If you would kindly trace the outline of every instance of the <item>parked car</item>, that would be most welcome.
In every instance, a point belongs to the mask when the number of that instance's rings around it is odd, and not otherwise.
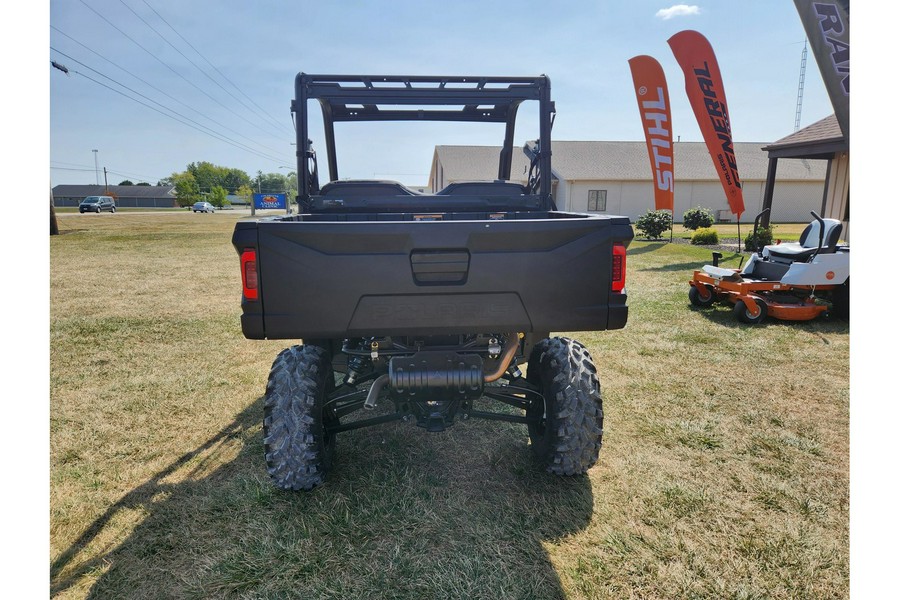
[[[193,205],[192,209],[195,213],[199,212],[210,213],[215,213],[215,207],[211,203],[207,202],[198,202]]]
[[[109,196],[87,196],[79,205],[79,213],[91,212],[95,212],[99,213],[103,211],[107,211],[113,213],[117,212],[113,198]]]

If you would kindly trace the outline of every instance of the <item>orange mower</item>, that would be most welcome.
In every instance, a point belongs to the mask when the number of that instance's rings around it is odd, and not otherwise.
[[[802,232],[799,242],[768,245],[753,253],[743,269],[728,269],[717,266],[721,253],[713,253],[713,263],[695,271],[690,283],[689,298],[693,305],[702,308],[709,307],[718,302],[732,304],[735,317],[742,323],[757,324],[763,321],[767,316],[786,321],[808,321],[830,311],[842,318],[849,318],[849,245],[838,244],[842,230],[842,223],[834,219],[824,219],[812,211],[814,219]],[[758,214],[754,223],[754,240],[757,236],[760,219],[769,209]]]

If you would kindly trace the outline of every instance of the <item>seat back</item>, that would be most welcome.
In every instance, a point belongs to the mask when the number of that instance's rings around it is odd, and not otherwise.
[[[822,247],[821,252],[826,253],[834,253],[842,232],[842,223],[835,219],[823,219],[824,225],[824,234],[822,237]],[[799,243],[803,248],[813,249],[817,248],[819,243],[820,229],[820,223],[815,219],[805,228],[801,235]]]

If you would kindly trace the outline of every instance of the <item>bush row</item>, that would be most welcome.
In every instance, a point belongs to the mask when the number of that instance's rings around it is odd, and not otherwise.
[[[687,210],[683,215],[683,227],[695,231],[691,238],[691,243],[697,245],[706,245],[719,244],[718,233],[711,227],[714,223],[714,217],[711,210],[703,207],[697,207]],[[649,239],[661,239],[664,232],[669,231],[673,224],[672,215],[667,210],[650,210],[639,218],[635,223],[635,229]],[[756,251],[765,246],[773,243],[773,227],[760,227],[755,234],[751,231],[744,239],[744,250],[750,252]]]

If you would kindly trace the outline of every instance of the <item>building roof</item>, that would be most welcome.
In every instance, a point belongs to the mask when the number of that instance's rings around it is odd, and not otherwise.
[[[552,149],[553,153],[552,161],[554,174],[566,181],[621,180],[645,181],[651,179],[646,143],[642,141],[553,141]],[[445,181],[471,179],[489,180],[496,178],[500,146],[437,146],[436,153],[445,173]],[[675,173],[676,179],[700,181],[719,181],[705,142],[677,142],[674,153]],[[768,159],[763,143],[736,142],[734,146],[739,172],[743,181],[765,181],[768,169]],[[826,165],[820,161],[799,160],[779,164],[777,178],[781,181],[822,181],[825,176]],[[514,152],[511,179],[522,180],[526,178],[528,162],[523,152]]]
[[[445,182],[466,180],[487,181],[497,179],[501,146],[450,146],[442,145],[435,148],[436,157],[445,170]],[[510,174],[510,180],[526,182],[529,160],[521,149],[514,149]]]
[[[107,187],[111,193],[120,198],[153,198],[174,197],[174,186],[131,186],[111,185]],[[72,185],[62,184],[54,187],[52,191],[54,197],[66,198],[75,197],[83,197],[97,195],[106,195],[106,185]]]
[[[781,157],[792,158],[812,158],[849,150],[849,146],[841,130],[836,116],[832,114],[763,148],[773,158]]]

